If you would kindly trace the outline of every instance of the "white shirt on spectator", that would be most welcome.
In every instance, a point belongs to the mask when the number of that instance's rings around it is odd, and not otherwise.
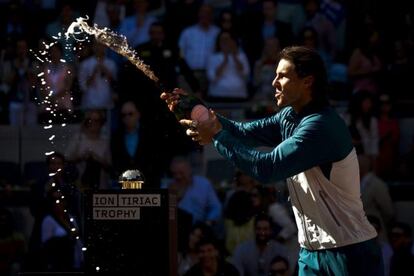
[[[217,77],[216,72],[218,68],[223,62],[224,58],[224,54],[221,52],[216,53],[210,56],[208,60],[207,69],[207,76],[209,80],[209,88],[208,95],[215,97],[246,98],[248,97],[247,86],[247,79],[250,72],[249,64],[246,56],[243,52],[239,50],[237,56],[239,60],[243,65],[243,69],[240,73],[238,70],[233,56],[231,54],[228,58],[228,62],[221,76]]]
[[[209,56],[213,53],[215,46],[217,36],[219,32],[219,28],[213,25],[212,25],[206,30],[200,27],[201,26],[197,24],[187,28],[183,30],[180,36],[178,44],[181,52],[185,60],[191,69],[196,70],[205,70],[207,65],[207,60]]]
[[[82,106],[85,108],[106,108],[108,109],[112,107],[112,88],[109,80],[98,72],[93,80],[88,84],[88,80],[93,74],[98,62],[95,56],[93,56],[81,62],[79,69],[79,74],[78,78],[80,87],[83,93],[82,98]],[[112,79],[116,79],[117,69],[115,62],[110,59],[106,58],[103,60],[103,64],[112,75]]]

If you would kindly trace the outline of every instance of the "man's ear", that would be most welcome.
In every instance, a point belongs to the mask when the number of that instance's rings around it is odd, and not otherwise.
[[[314,76],[312,75],[308,76],[307,75],[304,79],[304,83],[306,87],[311,88],[314,82]]]

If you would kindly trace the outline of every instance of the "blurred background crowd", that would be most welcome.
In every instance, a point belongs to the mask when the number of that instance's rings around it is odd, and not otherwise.
[[[295,275],[298,248],[295,225],[283,181],[275,183],[259,183],[225,161],[209,146],[202,148],[188,138],[174,116],[159,98],[160,90],[146,76],[123,58],[92,39],[79,41],[59,37],[76,18],[89,16],[89,22],[125,35],[129,44],[160,79],[166,90],[180,87],[198,96],[219,113],[234,120],[250,120],[270,115],[278,111],[274,102],[274,89],[272,85],[279,50],[288,45],[305,45],[318,51],[325,62],[329,79],[329,100],[348,125],[358,154],[361,174],[361,194],[367,214],[380,233],[378,240],[383,250],[386,275],[406,275],[414,258],[412,231],[414,224],[414,87],[411,81],[414,76],[414,10],[412,4],[403,1],[279,0],[129,0],[68,1],[48,0],[0,0],[0,211],[0,275],[15,275],[21,271],[81,271],[83,266],[82,235],[82,195],[86,190],[119,189],[117,178],[125,169],[139,169],[145,176],[145,188],[170,188],[178,194],[178,259],[179,275],[206,275],[208,271],[225,275]]]

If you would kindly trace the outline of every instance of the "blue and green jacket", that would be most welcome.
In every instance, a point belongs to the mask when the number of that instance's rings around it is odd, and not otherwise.
[[[364,241],[376,237],[376,231],[369,223],[364,212],[360,195],[359,168],[356,153],[349,132],[344,122],[331,107],[319,107],[308,105],[298,114],[290,107],[286,107],[273,116],[251,122],[236,122],[220,117],[223,128],[213,139],[214,145],[218,152],[233,163],[244,172],[264,183],[274,181],[286,179],[290,195],[293,210],[298,228],[298,238],[301,246],[310,250],[333,248]],[[272,151],[259,151],[257,147],[270,147]]]

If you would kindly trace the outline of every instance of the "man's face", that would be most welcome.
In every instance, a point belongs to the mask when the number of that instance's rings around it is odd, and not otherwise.
[[[217,260],[219,253],[218,255],[218,251],[213,244],[205,244],[201,246],[200,245],[198,256],[199,254],[199,259],[200,263],[204,266],[207,266],[211,264]]]
[[[151,41],[155,44],[161,44],[164,40],[165,37],[163,28],[160,26],[152,26],[150,29],[149,33]]]
[[[191,183],[191,174],[192,174],[190,165],[188,163],[184,162],[177,162],[172,164],[170,169],[173,177],[176,183],[177,184],[181,186],[185,186]]]
[[[291,106],[295,109],[302,106],[305,101],[310,100],[310,86],[309,77],[299,78],[295,71],[294,64],[287,60],[281,59],[278,64],[276,71],[276,76],[271,85],[276,89],[275,93],[275,97],[278,108],[279,107]]]
[[[285,276],[289,275],[289,271],[288,268],[284,262],[280,261],[272,264],[270,270],[270,275],[273,276]]]
[[[139,112],[133,103],[129,102],[126,102],[122,107],[121,111],[122,121],[126,128],[129,129],[133,129],[137,127],[140,118],[140,114]]]
[[[271,232],[271,226],[269,222],[265,220],[260,220],[262,221],[258,221],[255,228],[256,240],[259,243],[264,244],[262,243],[266,243],[270,240]]]

